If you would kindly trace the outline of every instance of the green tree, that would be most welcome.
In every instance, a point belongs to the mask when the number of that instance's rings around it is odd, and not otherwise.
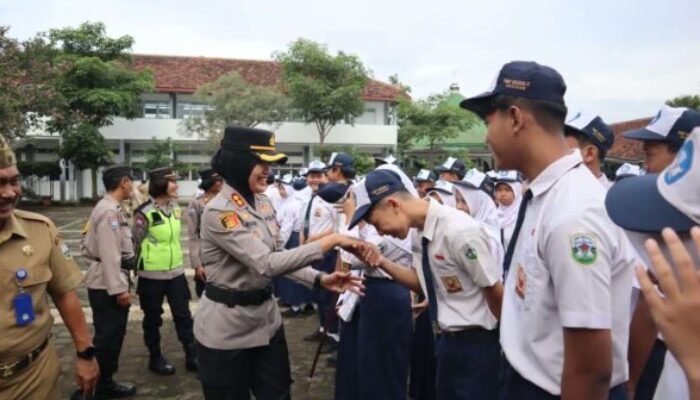
[[[152,145],[145,151],[146,159],[143,168],[148,171],[156,168],[170,166],[175,170],[182,173],[187,172],[189,167],[187,164],[179,162],[174,156],[178,150],[176,145],[172,139],[168,138],[164,140],[159,140],[152,136]]]
[[[292,103],[292,107],[304,122],[315,124],[319,134],[319,142],[322,147],[333,126],[343,121],[350,124],[365,111],[362,97],[370,73],[363,65],[357,56],[338,52],[336,56],[329,54],[326,46],[304,39],[299,39],[289,45],[287,52],[277,52],[273,56],[280,65],[282,72],[282,79]]]
[[[427,142],[429,151],[434,153],[438,145],[449,139],[457,137],[461,133],[472,127],[476,122],[475,116],[446,101],[452,93],[448,92],[432,95],[424,99],[413,101],[407,98],[400,99],[398,109],[398,122],[399,126],[398,137],[398,144],[399,152],[402,153],[412,148],[418,140]]]
[[[92,155],[92,161],[85,160],[79,152],[68,150],[61,151],[64,157],[80,168],[87,166],[92,169],[93,198],[97,197],[96,174],[97,167],[107,165],[111,159],[109,150],[98,129],[110,125],[114,117],[134,118],[140,115],[140,100],[142,95],[153,90],[154,80],[151,72],[146,70],[136,70],[131,67],[130,51],[133,44],[133,38],[126,36],[115,38],[107,38],[104,24],[86,22],[75,28],[54,29],[48,33],[47,38],[51,46],[56,52],[54,59],[55,73],[54,88],[63,103],[62,107],[54,112],[48,124],[49,130],[61,133],[65,145],[78,139],[70,136],[80,133],[80,140],[86,140],[96,146],[89,151]],[[89,124],[93,129],[87,128]]]
[[[24,41],[20,41],[6,36],[9,28],[0,26],[0,133],[10,140],[24,136],[29,128],[41,128],[41,117],[52,113],[51,109],[58,104],[51,81],[53,74],[51,63],[53,51],[40,35]]]
[[[72,161],[75,167],[79,169],[91,169],[93,172],[91,177],[93,198],[97,197],[97,183],[96,172],[99,167],[110,164],[112,158],[112,154],[104,138],[99,132],[98,128],[94,125],[88,122],[84,122],[73,126],[68,131],[63,133],[63,140],[59,150],[60,157]]]
[[[356,172],[359,175],[363,175],[374,169],[375,165],[374,158],[361,149],[353,146],[344,145],[344,146],[330,145],[317,149],[316,154],[325,162],[327,162],[333,152],[343,152],[351,155],[355,164]]]
[[[196,97],[211,107],[201,116],[187,118],[183,123],[187,130],[218,143],[225,127],[232,124],[253,127],[261,123],[274,125],[286,119],[288,114],[289,104],[289,99],[277,88],[251,84],[245,80],[237,73],[233,72],[201,86],[196,93]]]
[[[700,95],[683,95],[674,98],[665,102],[667,105],[675,107],[686,107],[700,112]]]

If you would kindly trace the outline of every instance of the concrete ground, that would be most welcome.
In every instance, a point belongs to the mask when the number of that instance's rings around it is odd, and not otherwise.
[[[185,400],[202,399],[201,387],[194,373],[186,372],[184,366],[184,355],[180,344],[177,340],[169,309],[165,304],[164,323],[161,329],[163,352],[176,368],[176,375],[165,377],[156,375],[148,370],[148,354],[143,343],[141,325],[142,315],[137,298],[130,311],[128,329],[120,360],[120,371],[114,376],[117,381],[134,383],[139,389],[134,399],[180,399]],[[316,343],[303,342],[302,338],[317,329],[318,325],[317,315],[300,318],[285,319],[284,323],[289,349],[293,382],[292,399],[321,399],[325,400],[333,398],[335,369],[327,366],[325,361],[328,356],[322,356],[318,364],[315,376],[309,389],[307,376],[311,367],[316,348]],[[90,213],[90,207],[61,207],[33,208],[19,207],[41,213],[51,218],[59,229],[61,236],[69,247],[82,269],[87,269],[79,254],[79,245],[82,228]],[[53,331],[53,340],[61,358],[63,369],[61,384],[63,394],[68,398],[75,388],[73,375],[75,352],[70,335],[54,308],[53,311],[56,321]],[[92,314],[89,306],[85,286],[77,290],[89,323],[92,324]],[[187,276],[193,296],[195,298],[192,272],[188,267]],[[182,242],[187,261],[187,238],[183,237]],[[194,314],[197,301],[193,300],[190,305]]]

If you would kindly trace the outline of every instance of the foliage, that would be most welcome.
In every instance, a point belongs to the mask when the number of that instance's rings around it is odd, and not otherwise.
[[[327,162],[333,152],[345,152],[352,156],[355,163],[356,171],[357,175],[363,175],[374,169],[375,163],[374,158],[369,155],[364,151],[353,146],[324,146],[316,149],[316,154],[325,162]]]
[[[62,171],[58,159],[54,161],[40,162],[18,161],[18,169],[23,176],[28,176],[49,177],[52,179],[57,179],[61,175]]]
[[[171,166],[175,171],[182,172],[188,171],[189,166],[176,160],[173,156],[177,151],[177,147],[173,140],[170,138],[163,140],[159,140],[154,137],[152,139],[152,144],[146,151],[146,160],[143,166],[146,171],[162,167]]]
[[[101,166],[110,164],[112,160],[112,154],[104,138],[95,126],[86,122],[75,126],[63,134],[63,140],[59,150],[59,155],[63,158],[72,161],[75,167],[81,170],[88,169],[95,171]]]
[[[362,96],[370,74],[357,56],[338,52],[336,56],[329,54],[326,46],[304,39],[299,39],[289,45],[287,52],[277,52],[273,56],[280,65],[282,72],[282,80],[290,98],[292,107],[301,119],[307,123],[313,123],[317,128],[321,147],[334,125],[344,121],[350,124],[365,111]]]
[[[430,152],[434,151],[437,145],[449,139],[457,137],[460,133],[470,129],[476,122],[475,116],[445,101],[450,95],[450,91],[439,94],[432,95],[424,99],[413,101],[406,98],[400,99],[398,109],[399,121],[398,142],[399,152],[402,153],[409,149],[417,141],[423,140],[427,141]]]
[[[700,95],[683,95],[674,98],[665,102],[667,105],[675,107],[686,107],[700,112]]]
[[[237,73],[233,72],[201,86],[196,93],[196,97],[212,107],[201,116],[188,118],[184,122],[185,128],[190,132],[196,133],[201,137],[206,137],[218,143],[225,127],[231,125],[237,125],[253,127],[261,123],[275,125],[287,118],[289,106],[289,99],[276,88],[252,84],[246,81]]]

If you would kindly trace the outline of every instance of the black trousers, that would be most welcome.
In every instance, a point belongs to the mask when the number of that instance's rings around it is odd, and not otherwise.
[[[257,400],[285,400],[290,399],[291,376],[287,345],[283,329],[281,326],[267,346],[235,350],[220,350],[208,348],[197,342],[197,353],[199,365],[198,378],[202,383],[205,400],[249,400],[252,393]]]
[[[88,289],[88,298],[93,314],[94,336],[93,340],[96,351],[96,356],[100,369],[100,379],[107,380],[113,376],[118,370],[119,358],[127,326],[129,307],[120,306],[116,300],[116,296],[109,295],[106,290],[92,289]]]
[[[163,301],[166,296],[170,307],[178,339],[185,346],[194,344],[193,321],[189,307],[190,293],[185,275],[184,274],[169,280],[156,280],[139,277],[137,291],[139,295],[141,309],[145,312],[142,324],[145,344],[152,356],[160,354],[160,334],[159,329],[162,325]]]

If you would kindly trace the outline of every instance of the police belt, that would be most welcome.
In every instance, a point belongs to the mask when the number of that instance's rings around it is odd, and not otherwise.
[[[16,360],[16,361],[0,364],[0,378],[7,379],[15,375],[28,367],[42,352],[47,346],[49,342],[49,336],[37,347],[32,351]]]
[[[452,340],[462,341],[468,341],[474,343],[484,343],[499,342],[499,329],[488,330],[483,328],[475,327],[454,332],[442,331],[438,334]]]
[[[215,286],[209,283],[207,283],[205,287],[205,293],[206,297],[213,301],[227,305],[228,307],[243,306],[253,306],[260,305],[272,298],[273,286],[270,285],[263,289],[257,290],[243,291],[231,289],[226,289]]]

